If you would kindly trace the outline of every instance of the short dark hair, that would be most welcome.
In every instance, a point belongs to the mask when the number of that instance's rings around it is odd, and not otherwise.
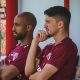
[[[50,8],[44,11],[44,14],[49,16],[52,17],[53,17],[57,19],[58,17],[59,20],[63,20],[65,28],[65,29],[69,29],[70,19],[71,19],[71,15],[70,11],[66,8],[61,6],[53,6],[55,7],[50,7]]]
[[[22,12],[22,13],[17,15],[18,17],[22,17],[26,22],[28,24],[32,25],[33,27],[34,29],[37,23],[36,17],[34,16],[35,15],[30,12]]]

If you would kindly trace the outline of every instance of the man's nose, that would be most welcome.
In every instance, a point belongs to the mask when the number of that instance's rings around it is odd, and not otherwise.
[[[44,28],[46,28],[46,24],[44,24]]]
[[[12,31],[16,30],[15,29],[15,26],[13,24]]]

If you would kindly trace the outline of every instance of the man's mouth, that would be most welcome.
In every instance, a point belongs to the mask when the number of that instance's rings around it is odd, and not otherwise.
[[[13,34],[15,37],[17,35],[14,31]]]

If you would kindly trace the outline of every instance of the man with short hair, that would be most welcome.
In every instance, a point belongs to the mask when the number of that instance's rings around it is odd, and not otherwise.
[[[28,12],[24,12],[22,13],[21,13],[15,16],[14,20],[13,29],[12,27],[13,34],[16,40],[20,40],[20,43],[16,45],[16,47],[10,51],[10,52],[5,60],[6,61],[0,62],[2,63],[0,67],[0,72],[1,70],[0,75],[1,79],[0,80],[28,80],[24,73],[24,69],[26,60],[30,46],[33,38],[33,32],[37,22],[35,17],[32,13]],[[38,50],[40,53],[40,49],[38,46]]]
[[[29,79],[32,80],[73,80],[75,74],[77,58],[77,48],[75,43],[69,38],[68,34],[70,21],[71,15],[68,9],[65,8],[61,6],[55,6],[53,7],[52,7],[46,10],[44,13],[46,15],[45,18],[45,26],[46,32],[41,30],[37,33],[37,35],[32,41],[31,47],[28,54],[27,61],[28,65],[27,63],[25,67],[25,72],[26,76],[30,76]],[[36,54],[39,54],[36,52],[38,47],[37,46],[39,43],[40,42],[45,40],[49,38],[49,37],[53,37],[55,41],[55,43],[53,44],[49,44],[45,47],[41,53],[40,57],[37,59],[39,63],[37,67],[37,72],[35,72],[36,66],[35,68],[36,61],[35,63],[36,58]]]

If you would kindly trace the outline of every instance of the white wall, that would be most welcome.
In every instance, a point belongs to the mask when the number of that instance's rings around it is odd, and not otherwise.
[[[18,0],[19,2],[19,12],[28,11],[32,12],[32,14],[33,12],[36,17],[38,22],[36,28],[34,32],[34,36],[36,33],[39,29],[45,29],[43,28],[44,26],[44,10],[45,10],[50,7],[53,6],[58,5],[62,5],[63,7],[64,3],[64,0]],[[47,44],[45,43],[50,43],[55,41],[52,39],[48,39],[50,40],[45,41],[42,43],[40,43],[41,48],[42,48]]]
[[[74,41],[77,45],[78,49],[78,53],[80,56],[80,0],[70,0],[70,9],[72,17],[71,19],[70,30],[70,36]]]

